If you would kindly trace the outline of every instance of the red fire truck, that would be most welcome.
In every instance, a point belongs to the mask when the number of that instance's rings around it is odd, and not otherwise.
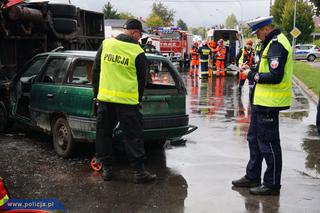
[[[164,28],[160,27],[155,29],[153,33],[160,36],[160,51],[164,56],[168,57],[171,61],[175,62],[179,62],[180,66],[187,64],[189,64],[189,56],[190,50],[192,46],[193,34],[189,33],[186,31],[180,30],[180,28],[172,28],[174,27],[168,28]]]

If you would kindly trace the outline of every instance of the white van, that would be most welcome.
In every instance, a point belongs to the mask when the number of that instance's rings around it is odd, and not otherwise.
[[[227,71],[238,71],[235,66],[236,62],[236,57],[239,51],[243,46],[243,39],[242,35],[238,30],[234,29],[212,29],[207,32],[207,39],[208,41],[212,40],[216,42],[217,43],[219,39],[221,39],[222,38],[227,49],[226,63],[225,66]]]

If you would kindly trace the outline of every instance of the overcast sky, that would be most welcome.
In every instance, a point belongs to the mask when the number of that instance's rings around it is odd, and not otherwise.
[[[233,13],[236,15],[238,21],[241,20],[246,20],[258,17],[269,15],[270,0],[192,0],[161,0],[167,7],[176,11],[175,16],[175,21],[180,18],[186,22],[189,27],[207,26],[208,27],[218,24],[224,23],[227,16]],[[109,0],[113,6],[120,12],[129,12],[138,17],[146,18],[150,13],[154,0]],[[108,0],[70,0],[72,4],[74,4],[86,9],[97,11],[101,11],[104,5]]]

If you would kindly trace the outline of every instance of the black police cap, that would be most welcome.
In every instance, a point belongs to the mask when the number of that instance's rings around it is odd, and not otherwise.
[[[123,26],[124,29],[131,30],[140,30],[142,32],[146,32],[143,29],[142,25],[140,21],[136,19],[129,19]]]

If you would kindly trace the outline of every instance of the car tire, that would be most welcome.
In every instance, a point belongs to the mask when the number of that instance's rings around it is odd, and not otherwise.
[[[2,103],[4,102],[0,102],[0,132],[4,132],[7,129],[9,121],[8,120],[8,113],[6,108],[4,104]]]
[[[76,31],[77,31],[77,20],[73,19],[65,18],[54,18],[53,21],[53,25],[56,31],[60,33],[72,33]]]
[[[62,117],[56,120],[53,127],[53,142],[54,148],[57,154],[62,157],[67,158],[65,157],[70,157],[73,153],[75,145],[74,138],[73,140],[71,129],[66,119]]]
[[[77,7],[73,5],[63,4],[49,4],[49,11],[51,12],[52,16],[52,17],[61,18],[67,18],[76,19],[77,17]]]
[[[313,62],[316,58],[316,56],[312,54],[308,56],[307,59],[309,62]]]

